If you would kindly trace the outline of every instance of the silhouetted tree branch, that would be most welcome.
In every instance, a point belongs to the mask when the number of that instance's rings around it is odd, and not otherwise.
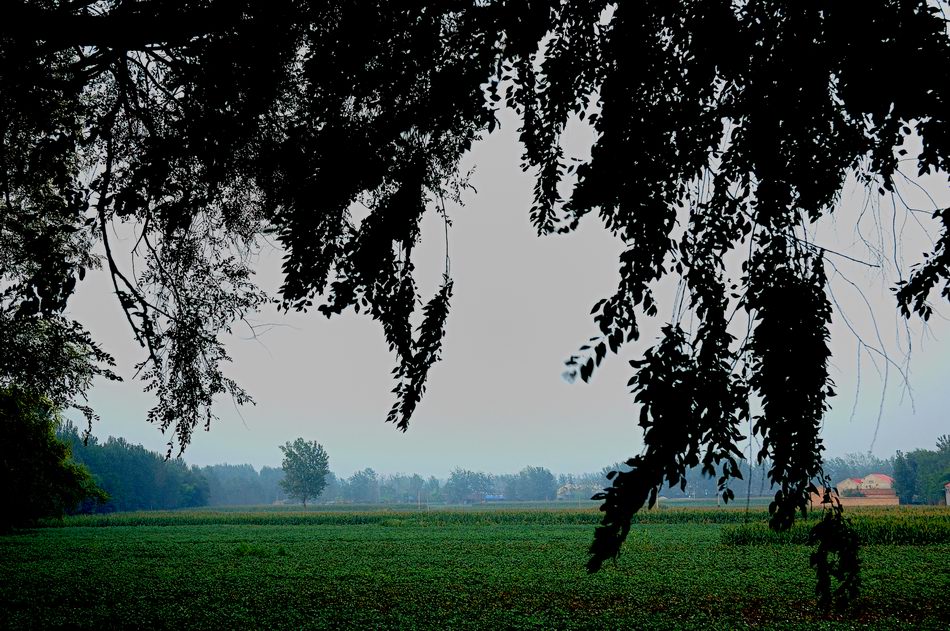
[[[523,167],[537,178],[529,215],[539,234],[569,233],[592,213],[622,243],[617,290],[591,311],[600,333],[568,360],[566,376],[589,381],[606,358],[641,336],[641,324],[660,315],[657,285],[672,274],[681,288],[660,340],[634,363],[630,386],[638,405],[645,446],[603,493],[605,517],[591,548],[590,569],[618,555],[635,512],[699,464],[730,500],[729,479],[741,477],[739,441],[756,438],[777,490],[771,509],[773,528],[788,528],[823,477],[820,426],[834,391],[828,368],[830,314],[825,251],[807,238],[809,227],[833,212],[847,177],[855,173],[870,192],[891,193],[914,136],[921,142],[914,160],[919,174],[950,172],[950,41],[942,5],[922,0],[877,0],[856,6],[842,2],[726,1],[563,2],[556,0],[443,0],[428,2],[261,0],[102,0],[98,2],[20,1],[5,7],[0,24],[0,270],[0,317],[27,331],[70,331],[76,353],[50,360],[66,369],[39,380],[23,349],[24,335],[0,337],[0,385],[28,381],[75,402],[107,360],[78,325],[61,317],[77,282],[96,262],[95,247],[109,247],[107,228],[131,223],[145,247],[121,269],[112,250],[105,252],[117,295],[136,335],[152,350],[139,369],[158,401],[148,416],[183,450],[199,423],[210,426],[212,400],[223,393],[247,402],[249,396],[222,372],[228,357],[218,337],[266,299],[253,284],[246,254],[264,236],[274,236],[284,251],[281,308],[337,314],[353,307],[379,322],[395,359],[396,400],[387,419],[406,430],[440,350],[453,286],[447,263],[442,285],[421,311],[413,258],[423,217],[465,184],[458,163],[474,142],[495,128],[497,108],[509,107],[520,116]],[[933,220],[942,233],[926,261],[914,268],[896,293],[902,314],[930,317],[934,293],[950,299],[950,213],[938,209]],[[858,564],[830,565],[826,554],[857,555],[838,505],[815,532],[825,553],[813,558],[825,599],[836,575],[850,597]],[[568,161],[561,137],[577,122],[594,132],[589,159]],[[369,211],[360,221],[350,211],[357,203]],[[687,312],[695,327],[679,326]]]

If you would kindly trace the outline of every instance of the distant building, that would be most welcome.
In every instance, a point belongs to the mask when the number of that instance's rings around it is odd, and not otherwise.
[[[950,482],[948,482],[945,486],[945,502],[947,506],[950,506]]]
[[[838,482],[835,486],[838,492],[840,500],[843,506],[888,506],[899,505],[899,500],[894,489],[894,478],[885,474],[873,473],[867,475],[863,478],[847,478]],[[812,496],[811,501],[813,505],[821,504],[823,496],[823,489],[819,489],[819,493]]]
[[[863,491],[876,490],[886,490],[893,491],[894,487],[894,479],[888,475],[877,473],[873,473],[864,477],[859,485],[859,489]]]
[[[847,491],[857,491],[862,483],[863,479],[861,478],[846,478],[838,483],[836,487],[839,493],[843,493]]]

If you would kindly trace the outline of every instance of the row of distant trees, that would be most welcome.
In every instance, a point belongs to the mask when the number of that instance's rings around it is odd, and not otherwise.
[[[74,460],[88,469],[96,483],[109,495],[106,502],[89,500],[76,509],[82,511],[118,511],[164,509],[207,506],[274,504],[299,500],[282,468],[264,466],[259,470],[248,464],[189,467],[179,460],[173,460],[117,437],[101,442],[92,436],[85,446],[76,427],[67,422],[60,428],[59,437],[70,445]],[[450,504],[491,501],[585,500],[608,484],[607,473],[625,467],[619,462],[597,472],[556,475],[544,467],[530,466],[512,474],[494,474],[457,468],[445,479],[415,474],[381,475],[369,467],[342,478],[327,469],[318,493],[308,495],[308,500],[319,503]],[[866,453],[826,459],[825,470],[834,483],[872,473],[893,474],[902,503],[933,503],[941,500],[943,482],[950,478],[950,441],[943,437],[936,451],[918,450],[885,460]],[[662,488],[660,495],[671,498],[716,498],[719,493],[716,476],[704,476],[700,466],[688,471],[686,487]],[[769,495],[768,463],[749,467],[747,462],[740,463],[745,479],[731,482],[736,497]],[[307,445],[300,440],[284,447],[286,468],[288,448]]]
[[[102,442],[92,435],[85,444],[76,426],[67,421],[57,430],[58,438],[69,445],[74,462],[86,467],[94,480],[108,495],[107,501],[86,501],[75,509],[80,512],[99,512],[171,509],[204,506],[247,505],[269,504],[292,499],[294,494],[287,489],[284,469],[266,466],[258,470],[248,464],[221,464],[203,467],[189,466],[179,460],[166,460],[162,455],[120,438],[110,437]],[[496,475],[457,469],[445,480],[413,474],[379,475],[371,467],[361,470],[344,479],[329,471],[325,475],[322,492],[316,496],[316,502],[387,503],[458,503],[484,500],[486,495],[521,500],[555,499],[559,482],[550,471],[541,467],[528,467],[516,474]]]
[[[338,501],[396,503],[455,503],[478,502],[489,500],[507,500],[530,501],[557,499],[558,479],[546,468],[528,466],[517,473],[497,475],[456,468],[445,481],[432,476],[425,478],[417,474],[408,475],[404,474],[380,476],[372,469],[365,469],[346,479],[334,479],[320,498],[325,501]]]
[[[945,486],[950,480],[950,435],[943,435],[938,438],[935,450],[919,449],[906,453],[898,452],[894,460],[895,489],[901,503],[937,504],[945,500]]]
[[[209,482],[196,467],[189,467],[179,460],[166,460],[163,456],[120,438],[110,437],[103,442],[91,435],[85,445],[76,426],[66,420],[57,433],[59,439],[69,445],[73,461],[87,469],[96,483],[109,497],[104,502],[88,498],[75,509],[80,512],[101,512],[170,509],[205,505],[209,499]]]
[[[207,506],[270,504],[294,499],[295,495],[283,469],[265,466],[259,470],[248,464],[222,464],[202,467],[190,466],[179,460],[166,460],[162,455],[120,438],[110,437],[102,442],[92,435],[85,444],[78,428],[67,420],[57,431],[58,438],[69,446],[73,461],[87,469],[96,483],[109,497],[104,501],[88,500],[74,509],[79,512],[100,512],[167,509]],[[557,477],[544,467],[527,467],[518,473],[498,475],[457,469],[445,480],[413,474],[378,475],[372,468],[365,468],[344,479],[327,470],[320,493],[314,498],[321,503],[345,502],[354,503],[460,503],[493,499],[506,499],[526,501],[556,499],[559,485],[564,484],[565,476]],[[592,475],[602,487],[606,481],[603,476]]]
[[[255,504],[271,504],[286,497],[279,485],[285,474],[280,468],[264,467],[258,471],[249,464],[236,465],[222,464],[202,467],[188,466],[181,460],[166,460],[162,455],[120,438],[110,437],[103,442],[91,435],[85,445],[77,428],[67,420],[57,432],[59,438],[69,446],[73,460],[87,469],[96,483],[109,497],[104,501],[87,500],[75,509],[79,512],[102,512],[171,509],[203,506]]]
[[[21,419],[9,432],[17,446],[32,445],[33,455],[24,459],[25,450],[8,450],[0,463],[0,476],[12,495],[8,515],[0,521],[0,530],[64,512],[125,511],[232,505],[259,505],[291,500],[300,501],[395,504],[549,500],[553,499],[586,500],[609,484],[608,472],[625,468],[619,463],[593,473],[556,476],[544,467],[526,467],[517,473],[497,475],[458,468],[445,480],[413,474],[379,475],[369,467],[343,479],[329,471],[329,457],[320,444],[299,439],[280,447],[285,456],[281,468],[225,464],[192,468],[179,460],[171,460],[125,440],[111,437],[102,443],[93,436],[84,444],[78,428],[61,418],[48,403],[13,387],[0,388],[0,416]],[[885,460],[866,453],[826,459],[824,469],[833,484],[872,473],[891,474],[895,479],[895,489],[902,503],[942,503],[945,483],[950,482],[950,436],[940,436],[935,450],[920,449]],[[714,498],[720,495],[716,472],[695,467],[688,471],[684,485],[659,490],[666,497]],[[744,461],[739,464],[745,479],[733,481],[732,491],[736,497],[770,495],[769,462],[753,466]]]
[[[558,497],[558,489],[575,476],[556,476],[547,468],[529,466],[515,474],[494,474],[457,468],[445,479],[415,474],[380,475],[372,467],[359,470],[349,477],[340,477],[332,472],[326,472],[324,489],[315,499],[319,503],[378,503],[383,504],[448,503],[452,504],[503,500],[530,501],[553,500]],[[587,500],[594,491],[604,487],[608,481],[603,474],[583,474],[577,478],[590,481],[591,490],[583,498]],[[250,502],[232,501],[237,504]]]

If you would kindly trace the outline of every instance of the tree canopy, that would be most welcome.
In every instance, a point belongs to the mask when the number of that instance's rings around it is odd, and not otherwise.
[[[280,487],[292,498],[299,499],[306,507],[307,500],[318,497],[327,485],[327,476],[329,472],[329,460],[328,455],[322,446],[315,441],[309,442],[299,438],[280,447],[283,454],[282,468],[285,476],[279,481]]]
[[[946,499],[945,485],[950,483],[950,435],[945,434],[938,437],[936,450],[917,449],[905,454],[898,450],[894,464],[895,490],[902,503],[916,503],[939,504]]]
[[[70,447],[72,461],[88,470],[92,477],[108,496],[108,501],[94,503],[86,502],[75,512],[104,512],[187,508],[209,504],[212,499],[208,483],[216,480],[205,471],[189,468],[181,459],[168,459],[139,445],[132,444],[122,438],[109,437],[101,442],[95,436],[81,437],[78,427],[67,421],[57,432],[57,436]]]
[[[19,388],[12,387],[0,387],[0,429],[11,447],[0,452],[0,483],[5,492],[4,509],[0,518],[0,532],[16,527],[33,525],[40,518],[58,518],[78,508],[82,502],[103,503],[109,499],[108,494],[98,485],[86,467],[72,460],[70,445],[56,436],[60,420],[56,409],[47,401]]]
[[[447,256],[442,284],[421,308],[413,261],[423,215],[438,212],[450,224],[443,202],[466,187],[458,162],[475,140],[495,128],[498,108],[509,107],[519,114],[524,167],[537,177],[530,217],[540,235],[569,232],[592,213],[623,243],[617,291],[593,306],[600,334],[568,360],[568,374],[588,381],[606,356],[639,336],[642,322],[659,316],[655,285],[668,276],[678,279],[680,299],[658,342],[633,363],[632,386],[646,446],[603,494],[605,518],[591,549],[591,570],[618,554],[633,513],[699,463],[729,500],[728,479],[740,476],[738,443],[749,417],[776,488],[772,525],[784,529],[807,504],[813,480],[822,475],[820,425],[834,387],[829,376],[827,268],[833,255],[814,242],[809,227],[833,211],[847,176],[854,175],[872,191],[893,192],[902,159],[922,173],[950,172],[950,52],[944,3],[921,0],[828,1],[750,0],[675,1],[445,0],[421,2],[266,0],[19,0],[6,5],[0,27],[0,209],[0,381],[26,383],[63,404],[77,402],[95,374],[109,375],[109,359],[63,308],[87,269],[105,264],[134,336],[147,351],[139,373],[158,400],[148,419],[172,435],[168,449],[185,449],[196,426],[212,424],[211,402],[222,393],[246,403],[250,396],[221,370],[229,359],[218,335],[268,299],[251,282],[248,254],[263,235],[276,237],[285,253],[279,303],[286,309],[315,309],[328,316],[353,308],[379,321],[395,358],[396,400],[386,419],[405,431],[438,358],[453,286]],[[950,210],[935,210],[935,247],[896,291],[902,314],[930,317],[934,294],[950,297]],[[595,132],[588,159],[570,159],[561,141],[567,125],[579,121]],[[131,259],[114,250],[109,232],[123,223],[137,236]],[[369,209],[365,218],[353,214],[354,203]],[[736,331],[737,312],[748,325]]]

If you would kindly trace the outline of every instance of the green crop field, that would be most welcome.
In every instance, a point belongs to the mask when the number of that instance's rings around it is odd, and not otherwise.
[[[950,510],[887,510],[849,511],[866,542],[862,555],[864,588],[860,599],[850,611],[825,617],[815,610],[813,574],[799,534],[778,537],[744,521],[763,519],[763,511],[672,508],[644,513],[634,526],[620,561],[591,576],[584,571],[585,551],[599,514],[594,509],[495,509],[489,510],[314,511],[264,510],[146,513],[70,518],[61,523],[0,538],[0,628],[416,628],[795,628],[945,628],[950,618]],[[908,535],[923,527],[925,536]]]

